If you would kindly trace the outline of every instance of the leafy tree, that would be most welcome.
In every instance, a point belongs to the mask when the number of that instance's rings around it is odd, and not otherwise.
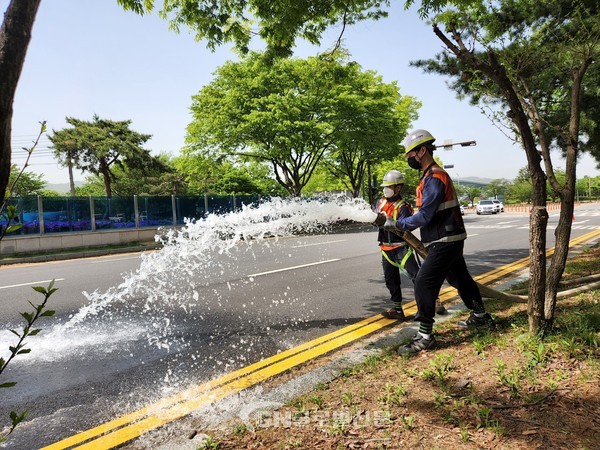
[[[551,185],[550,180],[547,180],[547,186],[546,190],[548,194],[548,200],[554,202],[560,201],[560,197],[559,193],[553,190]],[[559,169],[555,169],[555,175],[556,179],[559,183],[564,184],[566,179],[566,175],[564,171]]]
[[[136,169],[150,172],[165,169],[165,165],[158,159],[151,156],[149,151],[141,147],[152,135],[141,134],[129,129],[130,121],[115,121],[100,119],[96,114],[91,122],[81,120],[69,117],[65,120],[72,126],[58,131],[53,130],[53,135],[49,137],[55,150],[55,154],[63,164],[68,165],[71,161],[74,166],[83,171],[102,177],[107,198],[112,196],[112,183],[115,179],[114,166],[130,169]]]
[[[340,23],[343,31],[347,25],[366,19],[378,19],[387,15],[383,8],[389,6],[390,0],[357,0],[350,2],[343,0],[305,0],[292,2],[279,0],[230,0],[226,2],[199,0],[164,0],[160,16],[171,21],[171,28],[177,31],[184,25],[195,32],[197,40],[206,40],[209,48],[213,49],[226,42],[232,42],[241,53],[248,53],[250,39],[256,35],[266,42],[268,56],[289,56],[298,37],[317,44],[326,28],[335,23]],[[40,0],[11,0],[6,10],[0,34],[0,199],[4,198],[4,192],[7,185],[11,158],[11,131],[12,105],[18,81],[24,61]],[[154,10],[154,0],[117,0],[126,9],[142,15]],[[423,12],[444,5],[446,1],[424,0]],[[258,25],[258,30],[252,26]]]
[[[374,180],[373,179],[377,191],[376,198],[382,195],[382,189],[380,186],[384,176],[389,171],[395,169],[403,173],[405,180],[405,184],[403,192],[403,198],[414,206],[416,188],[419,182],[419,173],[409,167],[403,153],[398,153],[393,159],[381,162],[374,166],[373,174]]]
[[[514,203],[531,203],[533,196],[533,189],[532,185],[530,181],[516,181],[512,183],[507,191],[506,196],[509,202]]]
[[[306,195],[313,195],[317,193],[340,191],[347,191],[347,183],[342,179],[326,169],[324,165],[320,165],[315,170],[312,177],[306,185],[303,191]]]
[[[218,179],[220,163],[218,161],[211,159],[210,155],[199,152],[190,153],[184,149],[182,156],[175,158],[173,163],[178,173],[182,174],[184,181],[187,183],[190,194],[198,195],[210,192],[210,186]]]
[[[222,158],[213,158],[208,154],[201,152],[190,152],[184,150],[183,155],[172,161],[178,173],[188,186],[189,193],[195,195],[209,194],[228,195],[281,195],[285,193],[272,177],[266,164],[254,162],[243,163],[235,162]]]
[[[324,155],[324,163],[333,175],[344,182],[345,186],[354,197],[358,197],[369,163],[388,159],[400,153],[402,140],[411,122],[417,118],[417,109],[422,105],[412,97],[401,96],[396,83],[383,83],[381,77],[371,70],[363,72],[357,63],[349,63],[344,68],[349,74],[334,86],[335,116],[333,120],[336,130],[336,141],[332,151]]]
[[[403,104],[395,85],[385,85],[372,73],[362,72],[356,63],[343,64],[340,60],[332,58],[282,59],[266,64],[262,54],[254,53],[239,62],[228,62],[217,70],[215,80],[194,97],[192,108],[194,118],[188,129],[188,152],[212,150],[216,158],[236,155],[269,163],[278,182],[293,196],[298,196],[326,154],[329,170],[339,177],[345,176],[356,196],[364,176],[367,158],[380,159],[385,154],[398,152],[402,134],[414,113],[413,100],[405,100]]]
[[[577,185],[577,193],[588,200],[592,200],[593,198],[597,198],[600,191],[600,177],[590,177],[586,176],[583,178],[578,180]]]
[[[530,331],[535,333],[549,329],[553,323],[558,285],[565,267],[573,213],[575,189],[575,170],[580,142],[583,138],[580,122],[585,115],[582,99],[587,84],[586,74],[600,54],[600,25],[597,1],[548,0],[543,2],[535,0],[501,0],[497,2],[473,2],[445,10],[434,18],[433,31],[446,48],[436,59],[417,61],[416,65],[428,71],[453,77],[452,87],[462,97],[470,97],[473,103],[495,108],[496,116],[511,126],[525,151],[533,189],[532,194],[530,255],[529,320]],[[556,245],[549,269],[546,273],[547,179],[556,195],[561,199],[561,213],[555,233]],[[566,160],[565,179],[562,183],[556,175],[552,162],[551,150],[556,147],[562,150]]]
[[[333,113],[330,94],[333,89],[336,66],[315,58],[304,60],[277,60],[271,65],[265,63],[261,55],[255,53],[240,62],[229,62],[217,69],[215,80],[194,97],[192,107],[193,121],[188,127],[187,142],[191,148],[198,149],[214,148],[217,155],[224,157],[236,154],[251,159],[268,162],[271,166],[277,180],[291,195],[298,196],[326,151],[334,145],[334,124],[328,120]]]
[[[8,204],[8,197],[16,190],[26,190],[32,188],[32,184],[38,179],[25,172],[32,154],[39,143],[41,136],[46,132],[46,124],[42,121],[40,131],[37,138],[30,148],[23,148],[27,153],[27,158],[24,165],[20,169],[16,166],[11,166],[11,170],[10,183],[5,184],[4,196],[0,200],[0,240],[2,240],[6,234],[16,231],[22,227],[22,223],[19,223],[19,212],[16,206]]]
[[[190,0],[165,0],[159,14],[162,18],[169,19],[171,28],[177,31],[183,26],[190,28],[196,35],[196,40],[206,40],[208,47],[212,49],[224,43],[233,43],[237,49],[243,53],[248,53],[252,36],[259,36],[267,45],[267,55],[272,56],[290,56],[296,39],[300,38],[316,44],[328,26],[342,21],[345,26],[364,19],[377,19],[388,15],[380,6],[389,6],[389,0],[355,0],[351,2],[344,0],[302,0],[298,1],[266,0],[234,0],[222,1]],[[127,10],[131,10],[139,14],[146,14],[154,10],[154,2],[146,0],[117,0]]]
[[[461,196],[465,196],[469,201],[472,207],[476,198],[480,198],[482,194],[482,189],[476,186],[471,186],[463,185],[458,188],[458,190]]]
[[[13,186],[9,194],[13,197],[20,197],[40,195],[44,192],[46,184],[43,175],[26,172],[21,172],[21,168],[13,164],[11,167],[11,172],[9,180],[9,186]]]
[[[243,170],[247,172],[251,177],[254,183],[258,186],[260,195],[269,196],[285,196],[287,191],[276,181],[271,168],[267,164],[257,161],[250,161],[243,163]]]
[[[508,180],[500,179],[495,179],[486,185],[483,191],[485,196],[492,198],[504,197],[507,188],[509,183]]]

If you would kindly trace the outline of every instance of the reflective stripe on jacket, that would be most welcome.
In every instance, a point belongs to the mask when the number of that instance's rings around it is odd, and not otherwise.
[[[407,209],[407,214],[401,214],[408,216],[412,215],[413,211],[411,205],[401,199],[399,199],[394,202],[389,201],[384,198],[382,198],[377,201],[376,207],[376,211],[396,220],[398,219],[400,209],[404,207]],[[382,227],[379,231],[378,239],[382,250],[391,250],[406,245],[405,241],[395,233],[385,231]]]
[[[467,237],[463,221],[457,196],[450,176],[440,167],[436,164],[432,164],[425,172],[417,188],[417,207],[421,208],[423,204],[423,197],[432,193],[424,192],[425,182],[431,178],[439,180],[442,183],[428,183],[428,186],[440,186],[444,190],[442,198],[431,221],[424,225],[420,228],[421,240],[426,244],[430,244],[436,242],[449,242],[463,240]]]

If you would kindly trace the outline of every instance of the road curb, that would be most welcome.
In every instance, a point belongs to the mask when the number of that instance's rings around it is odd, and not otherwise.
[[[137,246],[132,246],[116,248],[104,249],[93,248],[77,250],[72,252],[60,253],[52,253],[33,256],[10,257],[10,256],[0,259],[0,266],[28,263],[36,263],[74,259],[103,256],[115,254],[130,253],[136,253],[160,249],[160,244],[154,243]]]

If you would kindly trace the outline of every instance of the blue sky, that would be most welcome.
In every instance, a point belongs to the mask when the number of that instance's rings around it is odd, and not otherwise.
[[[211,80],[213,71],[226,61],[238,58],[227,46],[212,53],[184,29],[180,35],[168,30],[168,23],[154,15],[142,17],[122,10],[114,0],[42,0],[14,104],[13,133],[13,163],[22,164],[24,159],[21,147],[30,145],[39,129],[38,121],[46,120],[49,131],[64,128],[66,115],[89,121],[94,114],[113,120],[132,120],[131,129],[154,136],[146,145],[156,153],[165,152],[176,156],[184,142],[185,130],[190,120],[189,108],[192,96]],[[426,128],[441,142],[449,138],[455,141],[476,140],[477,146],[438,152],[445,164],[455,164],[449,171],[453,177],[514,178],[518,170],[526,165],[525,153],[501,133],[477,108],[457,99],[442,76],[426,74],[408,65],[411,60],[431,57],[442,49],[441,43],[434,35],[430,26],[419,20],[414,12],[407,12],[397,5],[391,11],[390,17],[376,22],[365,22],[345,29],[345,44],[352,56],[363,68],[378,71],[386,82],[397,81],[401,94],[416,96],[423,104],[413,128]],[[48,183],[64,183],[68,181],[67,171],[55,162],[47,149],[48,140],[44,138],[29,170],[42,174]],[[600,175],[592,159],[585,155],[578,165],[578,177]],[[297,56],[314,55],[319,49],[302,43],[297,50]],[[331,47],[340,29],[332,29],[323,40],[323,48]],[[0,0],[0,11],[5,12],[9,0]],[[555,166],[563,167],[564,161],[555,156]],[[76,180],[84,180],[84,175],[76,174]]]

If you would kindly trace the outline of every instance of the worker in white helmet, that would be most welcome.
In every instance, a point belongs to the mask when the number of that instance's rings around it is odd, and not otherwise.
[[[416,253],[399,234],[379,228],[378,239],[382,255],[382,265],[385,283],[391,297],[392,307],[382,313],[384,317],[401,321],[406,319],[402,306],[401,273],[403,273],[414,282],[419,269],[418,257]],[[387,172],[384,176],[381,186],[383,190],[383,196],[377,200],[375,208],[379,218],[379,225],[383,225],[388,217],[394,220],[403,217],[410,217],[413,213],[413,207],[403,199],[402,193],[404,186],[404,175],[399,171],[394,169]],[[438,300],[436,304],[436,314],[445,314],[446,310]]]

